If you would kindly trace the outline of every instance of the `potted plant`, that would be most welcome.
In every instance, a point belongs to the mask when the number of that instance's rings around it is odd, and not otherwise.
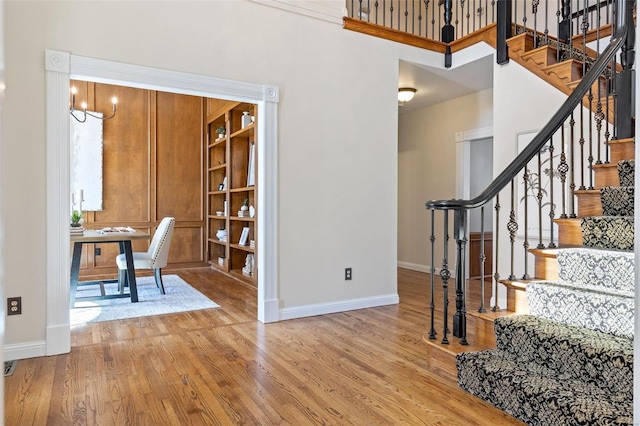
[[[216,127],[215,132],[218,136],[217,138],[220,139],[224,137],[226,133],[226,128],[223,126],[221,126],[217,128]]]
[[[71,215],[70,219],[71,223],[71,227],[80,227],[82,224],[83,215],[78,211],[74,210]]]
[[[245,198],[241,207],[241,211],[246,211],[248,210],[248,206],[249,200]]]

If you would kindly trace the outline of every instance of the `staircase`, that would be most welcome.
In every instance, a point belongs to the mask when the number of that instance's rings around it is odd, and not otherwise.
[[[596,122],[598,137],[605,135],[603,155],[590,144],[585,175],[571,185],[576,207],[576,213],[558,215],[554,220],[558,227],[557,248],[552,235],[548,247],[528,249],[535,258],[535,271],[531,278],[519,279],[513,274],[513,256],[510,278],[498,281],[507,288],[507,310],[485,313],[461,311],[469,317],[466,330],[470,338],[442,347],[441,342],[424,337],[429,346],[429,367],[445,378],[455,378],[462,388],[531,425],[600,424],[631,425],[633,408],[634,269],[634,139],[609,137],[617,118],[606,80],[599,77],[580,104],[592,113],[588,123]],[[560,55],[554,46],[534,47],[536,37],[529,32],[515,37],[508,41],[510,57],[569,96],[583,77],[583,64],[573,59],[557,62]],[[513,200],[509,228],[512,249],[518,226],[513,222]],[[445,202],[429,202],[436,208],[456,209]],[[595,51],[581,47],[576,39],[574,45],[595,58]],[[456,228],[453,234],[462,235]],[[576,128],[585,128],[581,122]],[[580,150],[585,141],[581,138]],[[455,355],[455,372],[452,366]]]

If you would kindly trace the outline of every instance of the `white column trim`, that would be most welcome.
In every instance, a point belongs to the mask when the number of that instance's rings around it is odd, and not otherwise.
[[[46,144],[47,242],[46,246],[47,278],[47,291],[46,355],[51,355],[69,352],[70,348],[69,274],[70,266],[69,204],[70,192],[70,155],[68,110],[70,57],[68,53],[47,50],[45,59],[46,79]]]
[[[220,79],[212,77],[172,71],[72,55],[67,52],[47,50],[45,54],[46,84],[47,202],[47,355],[70,352],[69,300],[70,238],[68,231],[69,181],[69,123],[68,112],[69,82],[71,78],[155,90],[198,96],[245,101],[258,104],[258,171],[259,175],[258,196],[258,278],[258,320],[265,322],[279,321],[279,302],[277,261],[278,253],[277,189],[278,185],[277,152],[277,105],[279,101],[279,87]]]

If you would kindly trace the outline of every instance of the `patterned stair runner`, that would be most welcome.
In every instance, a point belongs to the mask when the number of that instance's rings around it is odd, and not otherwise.
[[[577,248],[559,250],[557,256],[559,271],[559,279],[555,282],[535,282],[527,286],[526,293],[531,314],[560,322],[620,336],[633,337],[634,331],[634,285],[635,281],[634,264],[634,253],[626,252]]]
[[[578,424],[601,425],[631,425],[633,408],[633,339],[613,336],[601,332],[563,324],[547,319],[526,315],[516,315],[495,320],[498,349],[457,354],[457,360],[459,385],[469,392],[487,401],[528,424],[549,426]]]
[[[603,211],[603,216],[586,217],[581,220],[582,237],[584,247],[632,251],[634,247],[634,223],[633,219],[634,203],[634,160],[620,160],[618,164],[619,187],[606,187],[601,189],[601,200]]]

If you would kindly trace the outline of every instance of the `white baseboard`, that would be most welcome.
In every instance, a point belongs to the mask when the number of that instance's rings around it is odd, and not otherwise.
[[[347,300],[342,301],[319,304],[308,305],[296,307],[286,308],[280,310],[280,320],[287,320],[312,316],[329,314],[354,310],[390,305],[399,303],[399,296],[396,294],[385,295]]]
[[[27,342],[23,343],[5,345],[3,351],[3,359],[7,361],[31,358],[45,356],[46,354],[46,343],[43,339],[42,341]]]
[[[408,262],[398,261],[397,263],[397,267],[401,268],[420,272],[429,273],[431,272],[431,267],[428,265],[424,265],[416,264]],[[436,267],[435,270],[435,274],[439,274],[441,270],[441,268]]]

